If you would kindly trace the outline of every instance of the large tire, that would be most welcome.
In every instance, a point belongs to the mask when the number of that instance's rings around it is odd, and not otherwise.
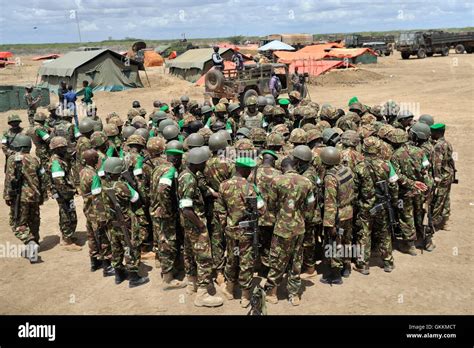
[[[401,52],[401,55],[402,59],[409,59],[410,55],[410,53],[408,52]]]
[[[420,59],[424,59],[426,56],[426,52],[424,48],[420,48],[417,53],[417,57]]]
[[[207,72],[205,78],[205,85],[207,89],[211,91],[215,91],[221,89],[224,85],[224,77],[221,71],[214,69]]]
[[[466,51],[469,55],[470,54],[473,52],[473,48],[472,47],[468,47],[467,49],[466,47]]]
[[[465,51],[465,47],[461,44],[459,44],[455,46],[455,53],[458,54],[463,54]]]
[[[259,93],[254,89],[247,89],[241,96],[241,101],[242,105],[245,105],[246,100],[251,96],[259,97]]]
[[[426,53],[427,57],[432,57],[433,56],[433,52],[428,52]]]
[[[442,56],[448,56],[449,54],[449,47],[443,47],[441,53]]]

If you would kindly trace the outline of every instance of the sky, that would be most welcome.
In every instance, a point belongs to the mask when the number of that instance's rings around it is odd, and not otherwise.
[[[346,0],[223,0],[77,0],[0,0],[0,44],[29,43],[79,42],[78,23],[82,42],[132,37],[143,39],[178,39],[184,34],[189,38],[225,37],[237,35],[263,36],[274,33],[318,33],[401,30],[474,26],[474,0],[372,0],[368,1]]]

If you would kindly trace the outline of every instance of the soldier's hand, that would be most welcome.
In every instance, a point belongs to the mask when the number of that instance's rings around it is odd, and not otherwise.
[[[415,188],[420,191],[423,192],[427,191],[428,189],[428,188],[423,182],[417,181],[415,183]]]

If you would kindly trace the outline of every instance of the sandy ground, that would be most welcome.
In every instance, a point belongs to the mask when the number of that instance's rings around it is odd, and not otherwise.
[[[379,267],[373,266],[369,277],[355,273],[341,286],[328,287],[319,282],[319,277],[313,282],[305,280],[301,306],[293,307],[286,301],[280,301],[278,305],[268,305],[269,314],[473,314],[473,237],[472,233],[474,201],[471,174],[474,168],[472,151],[474,84],[474,55],[456,55],[404,61],[397,55],[379,59],[379,64],[366,66],[361,70],[332,73],[318,80],[318,85],[310,87],[311,98],[319,103],[328,102],[340,107],[345,107],[350,97],[357,96],[366,104],[382,103],[390,98],[419,107],[420,112],[435,115],[436,121],[448,124],[447,137],[457,153],[457,165],[460,184],[452,188],[452,215],[447,229],[436,234],[435,239],[437,246],[434,252],[413,257],[394,252],[396,268],[393,273],[387,274]],[[241,309],[237,300],[227,302],[217,310],[193,307],[193,296],[187,296],[183,290],[165,292],[160,289],[161,281],[160,274],[152,262],[146,262],[142,270],[150,275],[151,283],[139,288],[129,290],[127,281],[117,287],[111,278],[103,278],[101,272],[90,273],[87,245],[79,252],[68,252],[59,247],[58,210],[55,201],[49,200],[41,209],[41,263],[33,265],[21,258],[0,258],[0,314],[245,314],[248,310]],[[147,71],[152,87],[117,93],[97,93],[96,100],[101,116],[115,110],[124,117],[134,99],[140,100],[144,107],[151,110],[153,100],[162,99],[168,101],[185,93],[200,100],[204,89],[163,74],[161,67]],[[0,70],[1,84],[21,84],[35,81],[38,64],[24,57],[24,66]],[[18,243],[8,224],[8,207],[0,200],[0,244],[4,246]],[[81,240],[85,242],[85,221],[82,211],[82,198],[76,198],[79,218],[78,233]],[[7,129],[6,120],[8,113],[0,113],[0,131]],[[0,173],[0,185],[3,191],[4,174]],[[4,166],[4,157],[0,155],[0,167]],[[20,113],[24,120],[27,112],[21,109]],[[141,80],[148,86],[144,75]]]

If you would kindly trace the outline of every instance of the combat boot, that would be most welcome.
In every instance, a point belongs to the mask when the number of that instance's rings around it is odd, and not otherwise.
[[[81,251],[82,249],[82,247],[74,243],[71,239],[67,238],[64,238],[61,243],[62,246],[64,246],[64,249],[68,251]]]
[[[169,272],[162,275],[163,277],[163,290],[167,290],[178,289],[183,288],[187,286],[186,282],[183,282],[173,278],[173,272]]]
[[[417,250],[416,252],[415,242],[413,241],[409,241],[407,247],[408,245],[408,248],[407,253],[411,255],[412,256],[417,256]]]
[[[222,271],[218,271],[217,274],[216,279],[216,283],[220,286],[224,284],[225,283],[225,279],[223,274]]]
[[[385,262],[384,265],[384,271],[388,273],[392,272],[395,267],[394,264],[391,264],[387,262]]]
[[[240,304],[242,308],[246,308],[250,305],[250,301],[251,297],[250,290],[248,289],[244,289],[243,288],[242,293]]]
[[[289,302],[294,306],[299,306],[300,304],[300,299],[298,295],[289,295]]]
[[[186,290],[187,294],[192,294],[196,292],[197,292],[197,280],[196,276],[188,276],[187,279],[187,283]]]
[[[102,265],[101,261],[96,258],[91,256],[90,259],[91,266],[90,268],[91,272],[95,272],[96,270],[100,269]]]
[[[31,264],[36,263],[38,260],[39,247],[38,243],[33,240],[31,240],[27,245],[27,247],[26,256]]]
[[[105,277],[114,276],[115,274],[115,270],[111,265],[111,264],[110,260],[105,259],[102,261],[103,275]]]
[[[217,296],[213,296],[208,293],[207,288],[203,287],[199,287],[197,291],[196,297],[194,301],[194,305],[198,307],[215,307],[220,306],[223,304],[223,300],[221,297]]]
[[[350,276],[351,272],[351,263],[349,262],[345,262],[343,268],[342,272],[341,273],[344,278],[348,278]]]
[[[324,284],[326,284],[333,285],[331,284],[339,285],[343,284],[343,280],[342,279],[340,270],[336,268],[332,269],[331,269],[330,273],[327,274],[321,278],[320,282]]]
[[[316,277],[317,276],[317,272],[315,271],[315,267],[313,266],[311,266],[306,269],[305,273],[301,274],[300,277],[302,279],[311,279]]]
[[[429,252],[433,251],[436,247],[436,246],[433,241],[431,236],[427,236],[425,242],[425,244],[424,249]]]
[[[272,304],[276,304],[278,303],[277,292],[277,287],[274,287],[266,291],[266,302],[268,302]]]
[[[359,264],[354,266],[354,270],[364,275],[368,275],[370,274],[370,270],[368,265],[364,264],[364,265]]]
[[[129,288],[133,288],[145,284],[149,282],[149,278],[145,276],[141,277],[137,274],[139,273],[135,271],[136,272],[130,272]]]
[[[122,268],[115,268],[115,284],[119,285],[120,284],[125,280],[127,279],[127,275],[126,271]]]
[[[227,300],[233,300],[234,298],[233,292],[235,285],[235,283],[231,282],[228,281],[220,286],[221,291]]]

